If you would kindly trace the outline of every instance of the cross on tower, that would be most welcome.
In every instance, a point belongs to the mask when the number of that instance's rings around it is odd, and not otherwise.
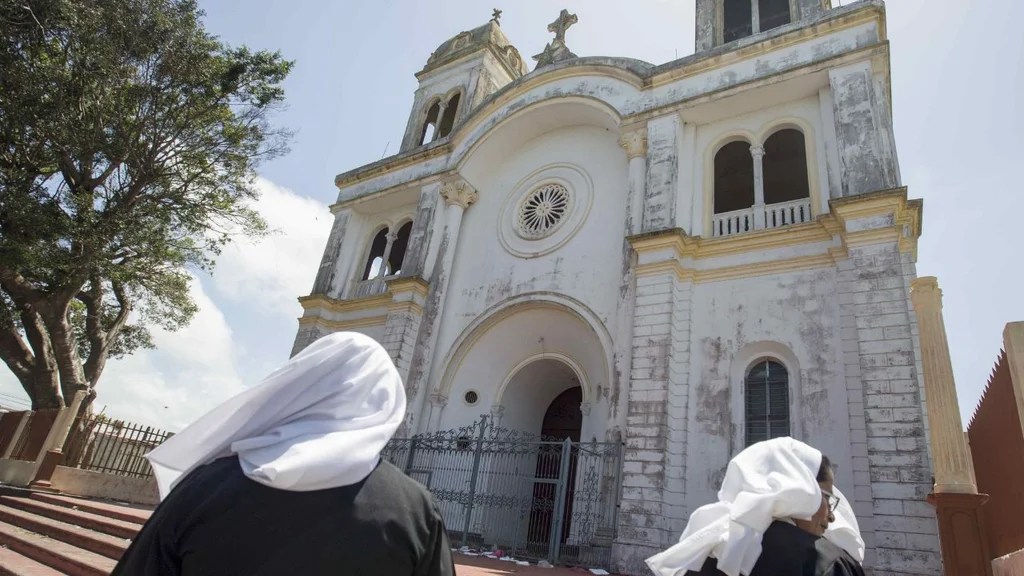
[[[502,14],[502,10],[496,9],[497,8],[493,9],[492,17],[491,21],[495,22],[496,24],[500,24],[500,18]]]
[[[578,22],[578,17],[574,14],[570,14],[567,9],[562,9],[559,18],[554,22],[548,25],[548,31],[556,34],[555,41],[564,44],[565,40],[565,33],[569,27]]]

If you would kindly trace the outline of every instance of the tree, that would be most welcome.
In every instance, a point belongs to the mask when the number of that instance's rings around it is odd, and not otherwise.
[[[153,346],[149,328],[177,329],[188,323],[197,310],[189,295],[190,269],[210,270],[220,249],[235,236],[265,234],[265,223],[250,207],[258,195],[251,183],[259,162],[285,152],[289,133],[272,125],[269,117],[283,102],[282,83],[293,65],[278,53],[225,46],[204,29],[194,0],[18,0],[0,2],[0,348],[0,357],[20,381],[36,409],[65,406],[79,389],[88,391],[90,400],[107,360]]]

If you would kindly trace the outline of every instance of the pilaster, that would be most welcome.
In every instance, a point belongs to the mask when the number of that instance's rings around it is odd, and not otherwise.
[[[311,294],[321,294],[336,298],[340,296],[345,284],[345,280],[340,270],[343,243],[350,214],[350,210],[340,210],[334,216],[334,221],[332,227],[313,286]]]
[[[403,433],[413,434],[423,430],[418,420],[423,416],[425,403],[430,388],[432,371],[442,354],[435,347],[446,299],[448,295],[447,286],[455,260],[455,256],[464,213],[478,198],[478,194],[472,186],[460,177],[456,176],[447,181],[438,192],[445,203],[445,223],[436,260],[432,270],[427,297],[406,384],[409,407]]]
[[[647,131],[647,173],[642,231],[654,231],[667,229],[673,226],[679,174],[679,155],[680,117],[675,113],[649,120]]]
[[[391,356],[404,382],[408,378],[414,350],[422,318],[429,286],[427,282],[420,278],[409,278],[403,277],[387,281],[388,289],[392,296],[392,302],[388,306],[387,317],[382,344]]]
[[[858,517],[867,548],[866,566],[876,574],[938,575],[942,572],[935,513],[925,501],[930,489],[931,468],[928,455],[923,400],[918,379],[912,316],[909,304],[907,277],[918,232],[916,205],[908,203],[903,193],[887,192],[831,204],[843,246],[837,253],[840,325],[853,463],[854,490],[846,492]]]
[[[441,201],[440,190],[442,183],[431,183],[422,187],[412,228],[402,268],[403,276],[412,277],[422,277],[427,273],[426,266],[429,248],[433,236],[435,216],[438,205]]]
[[[618,142],[626,152],[628,161],[628,193],[627,234],[636,234],[640,232],[643,220],[644,203],[646,187],[647,157],[648,150],[647,141],[647,129],[645,127],[625,133]]]
[[[877,94],[871,61],[865,61],[830,70],[829,75],[836,134],[840,155],[842,195],[848,196],[895,188],[899,185],[895,156],[887,143],[891,138],[892,123],[887,122],[888,112],[884,114],[880,108],[889,104]]]
[[[664,265],[666,257],[676,264],[681,256],[670,239],[663,243],[652,240],[652,235],[642,235],[643,243],[632,243],[637,252],[636,292],[633,321],[631,374],[628,392],[623,461],[622,490],[618,530],[613,552],[615,568],[626,573],[642,573],[646,570],[643,560],[673,543],[683,529],[689,512],[683,505],[686,488],[686,432],[687,426],[690,323],[692,276],[688,277],[676,265]],[[677,237],[681,232],[673,230],[657,237]]]

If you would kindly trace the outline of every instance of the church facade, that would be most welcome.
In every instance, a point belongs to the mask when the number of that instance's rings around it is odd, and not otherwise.
[[[901,183],[891,119],[889,51],[883,2],[867,0],[833,8],[828,0],[697,0],[696,53],[660,66],[626,58],[575,56],[565,33],[577,16],[564,12],[548,29],[555,34],[531,70],[494,20],[442,43],[421,71],[400,153],[337,176],[333,226],[311,294],[305,297],[294,352],[332,330],[356,330],[375,337],[390,351],[406,383],[409,404],[404,436],[460,427],[486,414],[506,428],[541,434],[551,409],[569,402],[581,412],[573,438],[623,444],[612,569],[641,573],[642,559],[676,542],[692,510],[713,500],[729,459],[751,442],[787,434],[821,448],[836,464],[836,482],[855,508],[868,548],[867,564],[875,574],[941,574],[935,514],[924,500],[932,487],[917,325],[909,299],[923,208]]]

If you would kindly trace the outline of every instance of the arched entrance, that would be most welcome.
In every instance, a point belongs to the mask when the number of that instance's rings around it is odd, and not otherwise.
[[[560,542],[564,543],[571,533],[571,520],[576,481],[577,463],[578,457],[576,452],[564,450],[564,441],[579,442],[582,423],[582,413],[579,408],[582,401],[582,387],[576,386],[563,391],[548,406],[542,421],[541,436],[545,442],[537,458],[535,476],[536,480],[533,487],[534,506],[530,513],[529,540],[537,542],[550,542],[552,526],[559,524],[554,516],[559,502],[561,501],[562,514]],[[567,492],[564,498],[559,498],[559,484],[551,481],[560,478],[567,473],[567,482],[561,485]],[[563,466],[566,456],[568,460],[567,466]]]
[[[568,437],[574,442],[580,442],[582,422],[582,414],[580,407],[582,400],[582,387],[576,386],[561,393],[550,403],[545,412],[540,433],[544,437],[561,441]]]
[[[579,441],[584,423],[580,408],[582,403],[587,400],[583,387],[587,385],[578,365],[572,359],[555,355],[533,359],[517,369],[508,380],[500,396],[501,426],[534,435],[558,436],[558,441],[570,436],[573,441]],[[570,430],[576,430],[571,435],[566,435]]]

